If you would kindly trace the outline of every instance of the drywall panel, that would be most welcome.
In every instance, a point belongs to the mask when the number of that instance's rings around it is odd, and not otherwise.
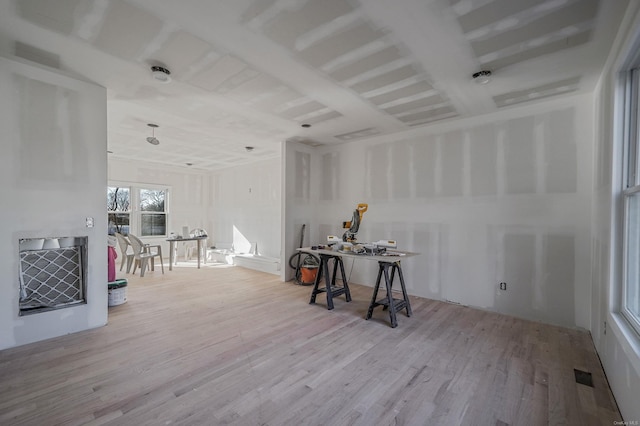
[[[545,135],[544,140],[544,152],[546,169],[544,173],[547,193],[568,193],[577,191],[577,152],[575,132],[574,128],[575,118],[574,119],[575,111],[572,107],[546,116],[543,121]]]
[[[296,49],[296,43],[304,34],[324,25],[353,11],[353,7],[347,2],[343,0],[326,0],[322,2],[307,2],[298,7],[281,7],[281,9],[274,19],[265,26],[265,33],[275,41],[292,50]]]
[[[418,75],[418,74],[414,69],[412,65],[405,65],[405,66],[371,78],[353,85],[351,88],[356,92],[361,94],[388,86],[395,83],[402,82],[402,81]]]
[[[548,322],[556,324],[570,324],[575,321],[577,305],[574,294],[575,276],[576,241],[573,235],[566,233],[554,233],[543,228],[528,228],[526,229],[507,229],[499,230],[498,240],[502,240],[501,246],[497,247],[498,257],[498,268],[496,276],[496,283],[506,283],[506,290],[496,290],[496,307],[498,311],[521,317],[533,319],[544,317]]]
[[[475,196],[497,195],[498,191],[497,181],[498,179],[498,149],[496,127],[491,125],[474,128],[473,132],[468,132],[470,140],[470,195]]]
[[[361,48],[376,39],[381,38],[384,34],[383,32],[374,28],[367,22],[362,22],[352,28],[348,28],[333,33],[327,37],[318,41],[299,53],[298,57],[314,67],[319,67],[354,50]]]
[[[450,197],[453,196],[461,196],[463,192],[464,166],[465,168],[463,149],[464,138],[462,132],[452,132],[443,136],[440,146],[442,151],[441,160],[441,169],[442,173],[441,186],[441,195]]]
[[[429,96],[420,98],[412,101],[402,103],[384,108],[385,112],[394,115],[398,117],[402,117],[407,114],[418,112],[431,112],[438,107],[437,106],[446,103],[440,94],[434,94]]]
[[[437,141],[432,137],[427,137],[423,140],[412,141],[414,155],[412,159],[413,169],[415,180],[415,196],[418,198],[427,198],[435,196],[436,192],[436,177],[438,173],[440,163],[438,157],[439,153]]]
[[[373,103],[379,106],[384,106],[384,104],[406,97],[414,96],[418,93],[432,93],[433,87],[426,82],[421,81],[378,95],[368,99]]]
[[[388,161],[390,154],[390,147],[387,145],[380,145],[368,148],[365,153],[366,163],[366,184],[368,191],[368,197],[377,200],[386,200],[390,198],[389,189],[391,165]]]
[[[24,0],[16,3],[17,10],[24,19],[38,25],[69,36],[77,25],[75,21],[77,16],[81,16],[84,9],[88,6],[81,0],[73,0],[55,3],[35,0]]]
[[[443,224],[416,223],[413,227],[412,238],[412,244],[410,247],[410,251],[421,253],[421,257],[403,263],[407,264],[412,263],[413,268],[405,268],[405,275],[407,282],[413,293],[423,297],[442,299],[443,269],[445,267],[449,252],[448,247],[449,240],[448,236],[451,231],[447,225]]]
[[[0,197],[4,206],[3,219],[0,223],[0,269],[5,274],[0,284],[0,350],[104,325],[107,321],[107,248],[105,202],[105,190],[107,178],[106,161],[106,93],[104,88],[70,78],[50,70],[0,58],[0,126],[3,130],[0,161]],[[67,237],[88,237],[88,260],[86,304],[19,317],[19,240],[25,238]],[[87,227],[86,218],[93,218],[93,227]]]
[[[89,173],[88,149],[81,145],[73,149],[72,143],[81,137],[81,129],[76,121],[80,118],[81,99],[78,92],[52,84],[21,76],[15,76],[14,85],[22,90],[25,94],[21,103],[21,113],[19,117],[19,123],[21,139],[19,160],[21,173],[23,177],[18,183],[29,186],[36,182],[38,186],[57,187],[62,182],[76,182]],[[38,117],[40,121],[34,122],[34,117]]]
[[[94,42],[97,47],[112,55],[126,59],[135,60],[153,40],[163,26],[162,21],[150,13],[123,1],[111,1],[107,10],[106,15],[100,27],[100,31]]]
[[[522,118],[509,120],[505,125],[506,130],[505,151],[506,177],[506,192],[510,194],[528,194],[536,192],[536,160],[535,133],[535,117],[526,117]]]
[[[442,285],[441,292],[441,299],[455,303],[491,309],[496,309],[494,294],[496,287],[496,258],[501,251],[496,248],[493,234],[489,233],[491,227],[487,227],[474,223],[467,223],[461,222],[454,226],[440,225],[441,246],[447,249],[438,253],[428,252],[427,257],[437,256],[441,257],[442,272],[441,277],[443,283],[456,283],[456,285]],[[466,213],[470,215],[479,214],[479,209],[472,207]]]
[[[389,46],[379,51],[377,51],[363,58],[347,64],[339,68],[335,71],[329,73],[331,77],[332,77],[338,81],[345,81],[376,69],[386,65],[402,58],[401,54],[397,47],[393,46]]]
[[[322,173],[321,200],[331,200],[338,199],[340,195],[341,169],[340,164],[340,156],[335,152],[322,155]]]
[[[294,188],[294,198],[301,200],[309,200],[310,180],[310,163],[311,157],[309,153],[295,151],[295,175],[293,176]]]
[[[536,263],[536,235],[530,234],[513,232],[504,234],[502,238],[502,247],[500,251],[502,255],[502,272],[498,280],[507,284],[507,290],[498,294],[496,301],[496,308],[500,312],[523,316],[529,316],[531,301],[535,286],[535,279],[538,271]]]
[[[573,235],[555,234],[543,235],[542,244],[543,259],[542,270],[543,275],[540,279],[540,287],[536,292],[534,299],[534,308],[542,310],[546,309],[550,317],[554,318],[554,322],[562,324],[570,323],[575,316],[575,310],[582,307],[573,303],[574,297],[574,278],[576,250],[576,242]]]
[[[399,143],[391,151],[391,156],[390,160],[391,166],[391,196],[395,199],[408,199],[410,196],[412,185],[410,178],[413,174],[412,170],[414,165],[412,154],[412,146],[408,143]]]

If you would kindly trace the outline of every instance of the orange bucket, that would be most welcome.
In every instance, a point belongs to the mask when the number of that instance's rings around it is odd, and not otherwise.
[[[301,266],[301,278],[302,282],[307,283],[314,283],[317,275],[318,270],[318,266],[313,265],[315,266]]]

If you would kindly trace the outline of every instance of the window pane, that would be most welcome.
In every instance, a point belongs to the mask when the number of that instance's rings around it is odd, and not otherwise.
[[[118,232],[128,236],[130,225],[130,217],[129,213],[108,213],[108,232],[111,236],[116,232]]]
[[[166,216],[163,214],[145,213],[141,213],[141,236],[162,236],[166,235]]]
[[[165,190],[158,190],[140,189],[140,207],[141,211],[156,212],[165,212]]]
[[[629,119],[629,143],[627,157],[628,155],[628,178],[627,187],[632,187],[640,184],[640,151],[638,143],[640,140],[640,109],[637,107],[640,100],[640,69],[635,68],[631,73],[631,82],[630,86],[631,96],[629,107],[631,111]]]
[[[107,210],[109,211],[128,212],[130,209],[130,188],[108,187],[107,196]]]
[[[635,193],[627,196],[626,237],[625,257],[626,271],[626,291],[625,306],[629,313],[633,316],[640,322],[640,218],[640,193]]]

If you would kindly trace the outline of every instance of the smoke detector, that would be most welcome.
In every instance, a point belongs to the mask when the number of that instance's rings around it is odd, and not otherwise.
[[[170,76],[171,72],[167,69],[163,67],[159,66],[152,66],[151,69],[152,77],[157,81],[164,84],[168,83],[172,80]]]
[[[481,71],[474,73],[472,77],[474,81],[478,84],[483,85],[488,84],[491,80],[491,78],[492,72],[488,70],[481,70]]]

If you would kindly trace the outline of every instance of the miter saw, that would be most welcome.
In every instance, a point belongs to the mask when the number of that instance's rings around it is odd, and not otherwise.
[[[353,213],[352,220],[343,222],[343,228],[348,229],[343,235],[342,240],[345,242],[350,242],[352,243],[356,241],[356,237],[363,215],[368,209],[368,204],[364,203],[359,203]]]
[[[327,241],[329,246],[338,247],[339,250],[349,251],[358,254],[380,254],[385,252],[387,248],[397,248],[397,242],[394,240],[380,240],[372,243],[358,244],[356,238],[363,215],[368,210],[368,204],[364,203],[359,203],[353,212],[352,221],[344,221],[342,227],[348,230],[343,235],[341,240],[339,236],[327,235]]]

